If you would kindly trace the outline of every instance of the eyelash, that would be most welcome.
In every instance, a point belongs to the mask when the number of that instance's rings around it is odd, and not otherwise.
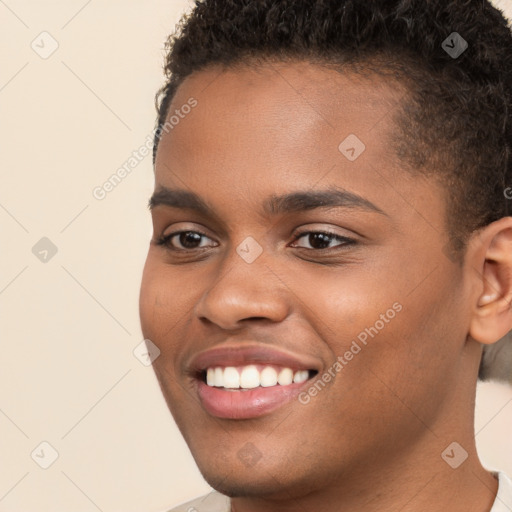
[[[337,246],[318,249],[303,247],[297,247],[300,249],[305,249],[305,250],[318,252],[335,250],[347,246],[357,244],[356,240],[327,231],[303,231],[305,232],[298,233],[293,241],[294,242],[307,235],[316,234],[320,234],[325,235],[341,242],[343,242]],[[182,249],[170,246],[171,239],[178,235],[186,233],[194,233],[204,237],[209,238],[206,234],[199,231],[189,230],[182,230],[163,235],[156,240],[156,245],[166,247],[168,250],[176,252],[189,252],[196,251],[200,249],[205,249],[205,247],[199,247],[191,249]]]

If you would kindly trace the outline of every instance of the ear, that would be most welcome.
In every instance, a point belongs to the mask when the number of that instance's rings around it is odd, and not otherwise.
[[[512,217],[504,217],[484,227],[474,234],[469,241],[467,254],[469,255],[468,264],[472,266],[474,271],[476,290],[476,298],[470,324],[469,335],[475,340],[484,344],[492,344],[507,334],[512,328]]]

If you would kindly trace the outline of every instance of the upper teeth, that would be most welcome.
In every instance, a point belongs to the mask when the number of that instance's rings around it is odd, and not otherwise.
[[[208,386],[215,387],[251,389],[258,387],[268,387],[278,385],[288,385],[293,382],[298,383],[306,381],[309,376],[308,370],[299,370],[294,373],[292,369],[288,368],[282,368],[278,370],[271,366],[264,366],[260,372],[254,364],[239,368],[233,367],[212,367],[207,369],[206,381]]]

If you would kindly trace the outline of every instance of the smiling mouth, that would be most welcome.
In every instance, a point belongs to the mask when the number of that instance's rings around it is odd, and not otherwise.
[[[259,344],[249,343],[245,340],[242,344],[222,344],[195,355],[187,364],[188,376],[193,378],[195,392],[199,399],[199,403],[205,413],[215,417],[232,420],[254,419],[270,415],[285,407],[296,407],[297,398],[304,389],[311,385],[311,381],[323,368],[321,361],[314,357],[303,354],[296,354],[286,350]]]
[[[283,387],[295,384],[300,384],[312,378],[319,373],[314,369],[304,370],[305,369],[295,370],[289,367],[274,365],[250,364],[242,366],[213,366],[199,372],[198,379],[209,387],[220,389],[227,391],[246,391],[261,388]]]

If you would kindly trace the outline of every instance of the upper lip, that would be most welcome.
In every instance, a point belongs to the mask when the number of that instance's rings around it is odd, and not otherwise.
[[[290,368],[294,370],[314,370],[319,371],[319,365],[318,361],[308,356],[295,354],[287,351],[259,344],[249,344],[246,342],[241,344],[234,344],[218,346],[201,352],[195,355],[192,359],[189,366],[193,372],[200,372],[212,367],[241,366],[253,364],[263,364],[276,365]]]

